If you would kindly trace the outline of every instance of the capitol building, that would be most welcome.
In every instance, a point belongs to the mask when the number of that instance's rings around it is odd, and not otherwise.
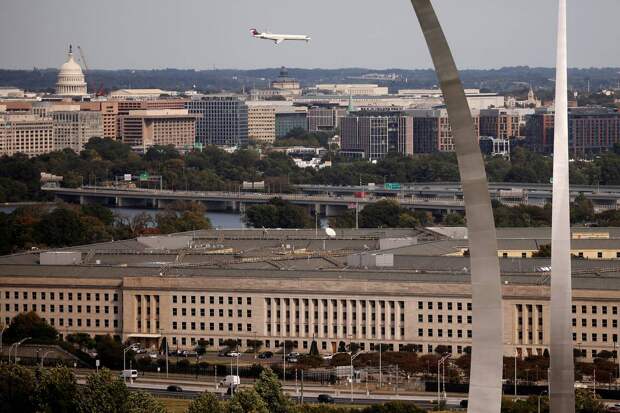
[[[83,96],[87,95],[87,86],[83,72],[81,67],[74,59],[71,46],[69,46],[68,60],[60,68],[56,85],[56,94],[62,96]]]

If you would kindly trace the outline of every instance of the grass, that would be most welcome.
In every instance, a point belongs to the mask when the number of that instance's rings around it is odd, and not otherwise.
[[[185,413],[191,401],[191,400],[182,399],[164,398],[158,398],[159,401],[164,405],[167,412],[170,413]]]

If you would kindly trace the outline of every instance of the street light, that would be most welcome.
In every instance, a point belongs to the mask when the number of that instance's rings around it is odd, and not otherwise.
[[[441,389],[441,378],[442,368],[444,364],[451,356],[452,355],[448,353],[438,360],[437,369],[437,387],[438,385],[437,394],[437,405],[438,411],[441,407],[441,400],[442,396]],[[444,394],[445,392],[445,384],[444,386]]]
[[[354,355],[351,352],[350,361],[350,394],[351,402],[353,402],[353,377],[354,379],[353,360],[356,358],[360,355],[364,353],[362,350]]]
[[[138,346],[141,344],[139,343],[135,343],[123,349],[123,377],[124,381],[126,379],[125,375],[126,365],[126,354],[128,351],[133,349],[136,345]],[[130,377],[131,379],[131,374]]]
[[[8,328],[8,326],[4,326],[0,332],[0,354],[2,353],[3,349],[3,344],[2,339],[4,331]]]
[[[26,341],[31,339],[31,337],[27,337],[14,344],[13,343],[12,348],[14,345],[15,349],[14,356],[14,361],[16,365],[17,363],[17,355],[18,347]],[[9,365],[10,363],[10,348],[9,350]]]
[[[54,352],[55,350],[51,349],[53,350],[49,350],[44,353],[43,354],[41,358],[41,368],[45,367],[44,366],[44,360],[47,355]]]

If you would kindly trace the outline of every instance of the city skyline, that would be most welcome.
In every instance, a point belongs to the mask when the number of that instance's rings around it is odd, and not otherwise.
[[[58,67],[69,43],[82,45],[90,69],[192,68],[196,69],[229,68],[248,69],[283,65],[304,68],[366,67],[371,68],[430,68],[431,64],[420,30],[409,19],[409,2],[394,3],[392,7],[372,8],[369,2],[356,3],[346,0],[328,6],[324,0],[311,3],[282,4],[269,0],[258,3],[246,1],[210,4],[193,1],[183,2],[183,8],[157,0],[146,8],[144,2],[84,4],[73,0],[65,0],[48,4],[39,0],[8,3],[0,20],[0,52],[3,56],[3,69],[13,69]],[[440,19],[446,22],[447,35],[455,52],[455,58],[460,68],[492,68],[521,65],[552,67],[554,63],[554,28],[549,23],[554,13],[554,5],[527,0],[491,11],[483,0],[470,1],[465,6],[448,0],[435,2]],[[601,67],[620,66],[620,57],[610,52],[620,40],[620,33],[613,30],[614,17],[620,12],[620,4],[611,0],[599,0],[597,8],[574,0],[569,3],[569,67]],[[310,44],[283,44],[276,47],[269,42],[258,42],[250,36],[249,28],[264,30],[307,33],[314,39]],[[355,9],[355,19],[349,25],[343,16],[350,16]],[[402,48],[402,39],[407,39],[407,53]]]

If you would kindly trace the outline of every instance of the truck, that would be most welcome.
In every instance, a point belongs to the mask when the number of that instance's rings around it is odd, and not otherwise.
[[[219,384],[220,387],[225,387],[225,388],[238,386],[240,383],[240,377],[236,375],[227,375]]]

